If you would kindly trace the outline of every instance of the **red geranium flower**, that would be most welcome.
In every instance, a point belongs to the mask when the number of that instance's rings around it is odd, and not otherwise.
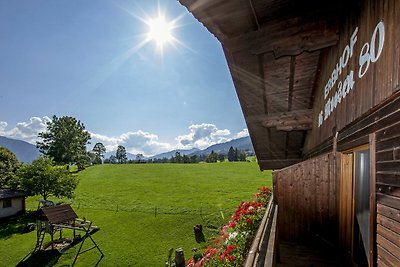
[[[229,257],[228,255],[228,260],[231,262],[235,261],[235,256],[234,255],[230,255]]]

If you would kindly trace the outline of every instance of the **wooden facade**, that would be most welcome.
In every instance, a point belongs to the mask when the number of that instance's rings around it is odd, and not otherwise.
[[[377,213],[376,222],[376,233],[377,247],[378,263],[383,266],[400,266],[400,166],[399,162],[400,134],[398,119],[391,125],[381,129],[376,132],[376,198],[377,204],[376,209]],[[400,106],[396,108],[399,110]]]
[[[376,107],[383,103],[400,89],[400,28],[396,25],[400,25],[400,2],[394,0],[390,1],[376,1],[364,1],[359,10],[354,11],[352,15],[341,23],[339,43],[335,46],[322,52],[321,59],[320,77],[316,83],[316,94],[313,106],[314,114],[314,126],[307,137],[304,154],[310,154],[320,145],[338,132],[340,133],[339,143],[345,143],[348,131],[340,132],[353,123],[358,119],[364,117]],[[342,95],[340,102],[334,105],[333,111],[328,115],[325,111],[328,101],[333,99],[338,91],[340,82],[343,90],[346,79],[350,74],[352,78],[352,88],[347,87],[348,93]],[[351,46],[348,62],[341,70],[336,82],[325,98],[324,90],[341,58],[347,59],[346,46]],[[363,60],[364,55],[371,54],[371,49],[367,49],[373,43],[375,47],[373,53],[375,58],[368,60]],[[324,113],[324,120],[319,127],[318,117],[320,112]],[[384,35],[380,44],[379,39]],[[377,49],[382,46],[381,52]]]
[[[279,208],[278,217],[279,239],[293,241],[310,234],[317,234],[340,246],[350,263],[360,266],[400,266],[400,26],[400,1],[392,0],[322,1],[256,0],[207,1],[203,0],[179,0],[221,42],[236,89],[261,170],[273,169],[274,197]]]

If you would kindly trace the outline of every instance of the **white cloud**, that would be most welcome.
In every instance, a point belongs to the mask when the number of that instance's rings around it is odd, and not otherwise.
[[[90,132],[91,138],[90,143],[91,141],[92,146],[90,149],[97,143],[103,143],[103,144],[108,152],[116,150],[118,145],[118,138],[114,137],[110,137],[103,135]]]
[[[5,129],[7,126],[8,125],[7,122],[1,121],[0,122],[0,135],[4,135],[5,133]]]
[[[91,133],[92,140],[91,141],[92,145],[98,142],[100,142],[104,144],[108,152],[117,150],[118,145],[123,145],[128,152],[134,154],[140,153],[146,156],[148,156],[160,153],[174,149],[170,144],[159,142],[157,135],[139,130],[137,131],[124,133],[117,137],[110,137],[94,133]]]
[[[230,140],[229,135],[231,135],[230,131],[227,129],[220,130],[213,124],[201,123],[203,124],[196,124],[189,126],[190,133],[185,135],[178,136],[176,139],[178,142],[178,148],[192,148],[194,147],[202,149],[214,144],[225,142]]]
[[[31,117],[28,122],[20,122],[13,128],[9,130],[5,130],[8,125],[6,122],[0,122],[0,133],[4,136],[12,138],[26,141],[33,144],[38,140],[38,133],[46,130],[46,123],[51,120],[49,117],[45,116],[41,118],[39,117]]]
[[[240,138],[249,136],[249,132],[247,128],[244,129],[235,135],[235,138]]]

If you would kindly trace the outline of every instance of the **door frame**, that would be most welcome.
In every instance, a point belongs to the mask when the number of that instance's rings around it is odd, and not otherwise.
[[[375,266],[376,244],[376,180],[376,159],[375,155],[376,147],[376,137],[375,133],[369,134],[369,142],[366,144],[352,148],[342,152],[340,168],[340,175],[339,179],[340,183],[339,202],[339,242],[348,254],[354,264],[354,249],[353,245],[354,239],[354,211],[355,205],[354,201],[355,189],[355,168],[354,159],[355,152],[369,149],[370,165],[370,188],[369,201],[370,206],[369,237],[370,239],[369,252],[367,256],[368,266]]]

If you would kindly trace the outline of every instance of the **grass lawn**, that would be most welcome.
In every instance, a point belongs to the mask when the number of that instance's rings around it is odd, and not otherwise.
[[[207,243],[197,243],[193,231],[194,224],[203,224],[205,239],[210,239],[229,218],[240,201],[249,201],[262,185],[271,186],[271,172],[260,172],[256,162],[226,162],[213,164],[150,164],[104,165],[90,167],[78,174],[80,181],[74,199],[64,201],[70,203],[80,218],[85,217],[100,227],[100,231],[94,234],[93,237],[105,255],[98,266],[163,266],[170,248],[183,247],[186,260],[192,256],[191,248],[203,248]],[[27,222],[22,220],[0,224],[0,266],[14,266],[35,247],[36,232],[21,234],[21,225]],[[98,250],[92,250],[78,257],[76,266],[94,266],[99,258]],[[78,247],[75,246],[59,258],[55,266],[66,266],[71,265]],[[39,196],[27,199],[27,209],[36,209]]]

